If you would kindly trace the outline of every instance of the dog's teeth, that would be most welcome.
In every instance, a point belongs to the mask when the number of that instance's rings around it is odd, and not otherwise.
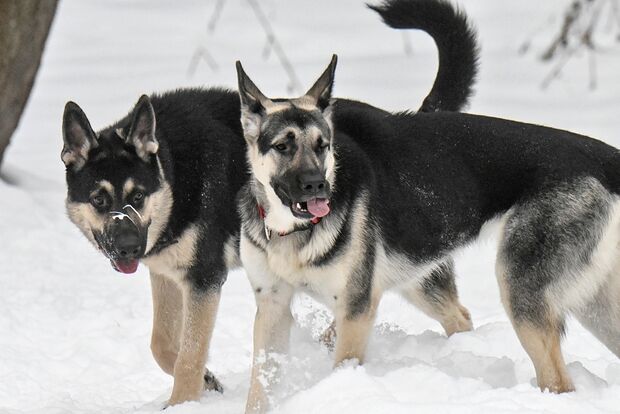
[[[301,203],[297,202],[296,204],[296,208],[299,210],[303,210],[302,209]]]

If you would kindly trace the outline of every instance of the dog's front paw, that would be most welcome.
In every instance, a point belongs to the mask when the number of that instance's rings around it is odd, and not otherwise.
[[[215,376],[212,372],[207,369],[205,370],[204,379],[204,386],[205,390],[210,391],[215,391],[221,393],[223,393],[224,389],[222,384],[221,383]]]

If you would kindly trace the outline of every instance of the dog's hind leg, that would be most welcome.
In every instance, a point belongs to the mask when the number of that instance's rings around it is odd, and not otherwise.
[[[473,329],[470,313],[459,301],[455,280],[454,263],[452,259],[448,259],[430,272],[427,276],[425,276],[421,283],[416,281],[400,291],[403,297],[426,314],[436,320],[440,322],[446,333],[449,336],[457,332],[469,331]]]
[[[561,349],[562,325],[558,326],[559,321],[546,321],[545,323],[533,325],[523,321],[513,321],[514,328],[521,343],[533,362],[536,372],[537,384],[541,390],[548,390],[554,393],[560,393],[574,391],[574,387],[566,368]]]
[[[574,387],[566,369],[561,350],[561,340],[564,330],[564,320],[563,316],[553,314],[543,294],[526,295],[511,285],[518,276],[513,273],[508,274],[506,268],[498,259],[497,272],[502,301],[520,341],[525,350],[534,364],[538,386],[543,391],[547,389],[552,392],[559,393],[573,391]],[[521,289],[528,289],[521,285]],[[523,283],[527,283],[524,277]]]
[[[590,301],[603,284],[614,263],[618,241],[616,203],[610,194],[598,181],[591,178],[585,178],[555,186],[545,192],[533,195],[508,212],[498,253],[496,271],[503,303],[521,342],[534,364],[539,387],[557,393],[570,391],[574,389],[562,357],[560,343],[564,328],[564,316],[570,311]]]

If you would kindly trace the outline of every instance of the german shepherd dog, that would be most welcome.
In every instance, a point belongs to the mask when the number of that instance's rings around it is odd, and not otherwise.
[[[335,367],[348,359],[364,360],[365,349],[380,298],[385,290],[394,288],[437,319],[464,326],[468,318],[450,289],[440,290],[445,273],[451,273],[452,252],[476,239],[485,223],[497,220],[501,226],[496,272],[504,305],[520,340],[534,364],[539,388],[558,393],[574,390],[559,348],[566,315],[572,313],[616,354],[620,356],[620,264],[618,253],[620,238],[620,156],[618,150],[596,140],[565,131],[489,117],[451,112],[389,113],[360,102],[331,99],[336,57],[304,97],[293,99],[267,99],[237,64],[242,119],[252,177],[242,190],[239,206],[242,217],[241,258],[255,292],[257,308],[254,330],[254,365],[246,412],[264,411],[269,405],[271,377],[262,372],[277,373],[277,358],[270,358],[271,353],[285,351],[288,344],[291,296],[300,289],[308,290],[334,310],[336,326]],[[389,0],[376,8],[390,25],[415,3],[407,0]]]
[[[63,122],[64,147],[61,157],[66,166],[68,192],[66,204],[69,217],[83,233],[111,262],[118,272],[134,273],[140,260],[150,268],[154,310],[151,349],[156,361],[165,372],[174,376],[174,385],[169,404],[198,399],[205,388],[221,391],[221,386],[212,374],[204,368],[222,286],[229,269],[236,266],[238,245],[239,219],[234,208],[237,193],[247,179],[244,143],[239,120],[239,99],[233,92],[215,89],[205,90],[183,90],[150,97],[142,96],[131,113],[111,126],[95,133],[82,110],[73,101],[66,104]]]
[[[216,89],[192,89],[142,97],[126,117],[95,134],[83,110],[72,101],[66,104],[63,120],[64,147],[62,153],[68,189],[66,204],[69,217],[93,245],[109,258],[114,269],[124,273],[134,273],[140,261],[150,269],[154,310],[151,348],[156,361],[164,371],[175,378],[169,405],[198,399],[205,388],[221,391],[222,387],[212,374],[204,368],[220,295],[228,270],[238,265],[240,218],[237,212],[236,196],[249,179],[246,157],[246,146],[240,121],[240,102],[237,92]],[[477,53],[474,36],[463,17],[447,3],[426,0],[414,3],[402,13],[403,21],[387,22],[391,27],[421,29],[432,35],[438,45],[440,62],[436,82],[421,108],[425,111],[456,110],[467,104],[475,74]],[[412,300],[419,300],[428,312],[437,316],[444,308],[456,313],[439,317],[448,333],[471,328],[465,309],[455,310],[456,292],[450,261],[441,268],[433,269],[432,277],[427,279],[421,291],[411,290]]]
[[[382,291],[394,287],[410,302],[441,323],[448,335],[473,328],[469,313],[459,302],[454,279],[454,265],[448,249],[439,250],[433,243],[437,238],[455,248],[469,240],[463,234],[461,243],[447,239],[451,234],[440,235],[443,221],[434,222],[433,214],[438,217],[441,198],[416,185],[416,176],[409,163],[409,152],[393,146],[391,119],[405,117],[407,113],[395,115],[359,102],[331,98],[336,60],[335,55],[327,69],[304,96],[294,99],[269,99],[254,85],[237,61],[242,124],[247,145],[247,154],[252,176],[239,195],[239,210],[242,220],[240,248],[241,258],[255,293],[257,311],[254,328],[254,359],[246,412],[264,411],[268,409],[270,385],[262,373],[277,370],[277,359],[269,358],[270,353],[281,353],[287,350],[291,322],[290,301],[296,290],[303,289],[334,310],[336,328],[335,365],[353,357],[362,362],[369,332]],[[446,1],[396,0],[372,9],[378,12],[389,26],[397,28],[424,28],[438,44],[440,63],[435,83],[418,113],[460,110],[467,102],[477,70],[477,49],[475,35],[466,18]],[[419,210],[432,200],[432,214]],[[388,148],[401,155],[390,158]],[[426,194],[424,202],[417,198]]]

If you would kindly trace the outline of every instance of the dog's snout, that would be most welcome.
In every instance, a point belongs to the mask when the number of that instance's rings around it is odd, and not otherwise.
[[[301,173],[298,179],[300,188],[304,194],[315,194],[325,190],[326,188],[326,182],[324,176],[318,172],[308,172],[306,173]]]
[[[145,237],[139,227],[127,216],[121,217],[113,218],[108,226],[107,231],[110,243],[109,244],[112,255],[118,259],[127,260],[139,259],[143,252]]]
[[[115,248],[119,258],[124,259],[136,259],[140,255],[141,245],[140,235],[133,232],[122,232],[116,236],[115,243]]]

